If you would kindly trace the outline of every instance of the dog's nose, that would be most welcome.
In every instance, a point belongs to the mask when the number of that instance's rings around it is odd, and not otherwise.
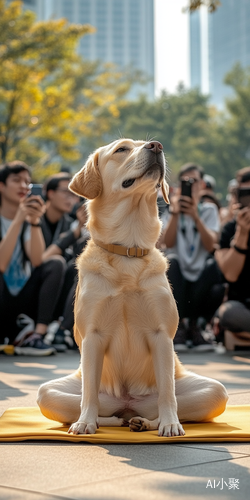
[[[145,144],[145,148],[149,149],[153,152],[156,153],[160,153],[163,149],[163,145],[158,141],[151,141]]]

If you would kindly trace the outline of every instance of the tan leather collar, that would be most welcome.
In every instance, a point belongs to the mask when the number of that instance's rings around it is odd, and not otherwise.
[[[128,248],[124,246],[116,244],[105,244],[101,242],[97,241],[95,241],[96,245],[99,246],[107,251],[118,255],[130,257],[141,257],[145,256],[149,253],[149,249],[144,249],[137,247],[132,247]]]

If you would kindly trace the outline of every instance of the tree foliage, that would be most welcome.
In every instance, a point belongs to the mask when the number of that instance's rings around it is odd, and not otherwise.
[[[179,169],[184,163],[192,161],[201,164],[206,172],[215,177],[218,190],[221,194],[226,195],[227,183],[234,177],[236,170],[250,164],[250,71],[237,66],[226,76],[226,83],[232,87],[234,91],[233,96],[227,100],[225,112],[219,111],[214,107],[210,105],[208,96],[204,96],[197,89],[187,90],[180,84],[176,94],[169,94],[164,92],[153,102],[149,102],[144,95],[137,101],[124,106],[119,117],[111,131],[110,139],[115,139],[119,134],[123,136],[146,140],[153,138],[160,141],[163,145],[171,172],[171,181],[173,182]]]
[[[102,138],[107,131],[113,118],[118,116],[120,107],[132,81],[132,75],[124,75],[116,71],[113,65],[103,65],[83,60],[77,53],[76,49],[79,38],[94,31],[91,26],[70,24],[64,19],[36,22],[34,14],[23,9],[20,1],[7,2],[0,0],[0,61],[1,65],[0,82],[0,148],[2,161],[18,158],[34,166],[37,178],[44,177],[63,162],[79,162],[86,152],[86,144],[89,137]]]
[[[236,170],[250,164],[250,69],[244,69],[237,64],[224,80],[233,90],[233,96],[227,99],[225,112],[219,111],[209,103],[209,97],[203,95],[196,89],[188,90],[181,83],[174,95],[164,92],[152,102],[142,95],[137,101],[129,102],[126,97],[132,83],[142,76],[132,72],[124,74],[117,72],[112,64],[103,65],[81,59],[77,54],[76,48],[80,37],[92,31],[93,27],[68,24],[66,20],[36,22],[33,13],[22,10],[20,0],[9,3],[0,0],[0,151],[2,160],[21,159],[33,166],[36,179],[42,180],[65,162],[79,167],[93,149],[121,136],[147,140],[154,138],[162,142],[171,171],[171,182],[176,178],[176,174],[182,164],[191,161],[201,164],[205,171],[216,178],[219,192],[225,194],[228,181],[233,178]]]
[[[225,78],[225,83],[233,88],[234,92],[233,97],[227,99],[226,103],[228,112],[227,126],[234,148],[239,168],[245,166],[245,162],[250,163],[250,68],[244,69],[238,64],[236,64],[231,71]]]

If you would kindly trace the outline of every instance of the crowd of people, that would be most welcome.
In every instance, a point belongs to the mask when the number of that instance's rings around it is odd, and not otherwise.
[[[49,355],[75,346],[72,334],[74,321],[73,304],[77,278],[75,260],[86,244],[89,234],[85,227],[86,219],[86,209],[83,201],[67,188],[72,176],[64,171],[50,177],[44,185],[42,195],[33,195],[31,189],[31,172],[28,166],[19,160],[0,166],[0,201],[1,205],[0,220],[0,299],[1,323],[0,344],[14,344],[16,354],[33,355]],[[53,324],[53,338],[49,341],[49,328]]]
[[[226,329],[239,335],[250,331],[250,276],[249,272],[250,258],[250,166],[236,172],[236,178],[229,183],[228,206],[222,208],[214,190],[216,183],[212,177],[204,174],[203,170],[198,164],[186,163],[179,171],[179,186],[172,191],[170,208],[162,213],[163,231],[157,246],[165,250],[169,261],[168,275],[179,312],[180,320],[174,343],[177,351],[186,351],[191,348],[196,352],[214,350],[213,336],[204,334],[205,326],[210,324],[210,332],[214,322],[216,327],[217,340],[223,340],[223,333]]]
[[[90,236],[86,227],[86,202],[67,189],[72,176],[67,172],[61,172],[50,177],[43,185],[42,196],[31,193],[31,170],[24,162],[15,161],[0,165],[0,304],[1,318],[0,345],[13,345],[15,354],[44,356],[77,348],[73,336],[74,315],[73,310],[74,298],[77,281],[76,258],[84,248]],[[250,166],[238,171],[234,180],[229,183],[228,206],[222,208],[215,192],[216,180],[209,175],[204,175],[203,169],[198,165],[189,162],[180,169],[177,186],[170,189],[170,206],[163,206],[159,197],[159,214],[162,220],[162,234],[156,246],[167,255],[169,263],[168,276],[178,308],[180,320],[174,343],[176,351],[208,351],[215,348],[211,335],[206,335],[206,327],[215,321],[218,338],[223,340],[223,330],[227,329],[238,334],[250,331]]]

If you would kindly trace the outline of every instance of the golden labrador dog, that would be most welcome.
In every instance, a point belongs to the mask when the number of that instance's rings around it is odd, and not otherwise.
[[[129,425],[132,430],[158,429],[159,436],[172,436],[185,435],[180,421],[206,421],[222,413],[226,406],[227,394],[223,385],[212,379],[199,376],[186,370],[181,364],[173,350],[173,340],[178,324],[177,308],[166,276],[167,260],[155,246],[160,234],[161,227],[157,207],[157,189],[161,186],[164,197],[168,203],[168,186],[165,180],[165,163],[162,145],[156,141],[145,142],[121,139],[99,149],[91,155],[84,166],[74,177],[70,185],[73,192],[88,199],[88,227],[92,237],[77,263],[79,278],[75,303],[75,338],[81,353],[80,368],[73,374],[44,384],[39,388],[38,403],[42,412],[46,417],[71,425],[69,432],[74,434],[95,433],[98,426],[116,426]]]

